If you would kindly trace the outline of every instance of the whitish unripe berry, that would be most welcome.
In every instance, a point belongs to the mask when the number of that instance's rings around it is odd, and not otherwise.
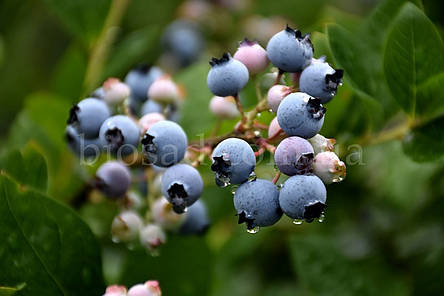
[[[309,139],[308,140],[313,147],[315,154],[322,153],[320,152],[333,151],[334,149],[334,145],[336,144],[336,140],[331,138],[331,139],[326,138],[323,136],[319,134],[318,134],[313,137]]]
[[[215,96],[211,99],[209,107],[211,112],[215,115],[220,118],[227,119],[231,119],[236,117],[240,114],[239,113],[238,109],[237,109],[234,97],[228,96],[230,97],[223,97]]]
[[[141,128],[143,133],[147,131],[152,125],[160,121],[165,120],[166,120],[165,116],[163,114],[155,112],[151,113],[146,114],[139,119],[139,125]]]
[[[283,85],[273,85],[269,90],[267,94],[267,99],[268,105],[272,110],[273,112],[277,112],[279,105],[284,98],[291,93],[291,88],[287,86]]]
[[[265,71],[268,66],[269,62],[268,60],[267,53],[264,48],[254,41],[251,41],[246,38],[245,40],[241,41],[238,49],[234,54],[233,58],[241,62],[246,66],[248,70],[250,75],[254,75]]]
[[[131,287],[128,292],[128,296],[161,296],[161,291],[159,283],[156,281],[148,281],[143,284],[138,284]]]
[[[155,201],[151,209],[152,218],[156,224],[167,230],[172,230],[176,229],[180,225],[187,215],[187,213],[181,214],[174,213],[173,206],[166,198],[162,196]]]
[[[115,217],[112,223],[111,228],[112,235],[115,242],[128,242],[136,239],[143,224],[141,217],[137,213],[133,211],[124,211]]]
[[[322,152],[318,153],[314,159],[313,166],[313,170],[314,174],[318,176],[325,184],[329,184],[342,181],[345,177],[346,173],[346,167],[344,162],[342,162],[334,152]]]
[[[180,92],[178,87],[171,79],[168,75],[165,75],[155,80],[148,90],[148,97],[152,100],[162,104],[167,104],[171,103],[178,102],[180,97]]]
[[[104,101],[110,105],[116,105],[122,103],[125,99],[129,97],[130,93],[130,89],[126,84],[122,82],[117,78],[109,78],[104,82],[103,87],[103,91],[104,95],[103,97]]]
[[[127,294],[127,290],[125,286],[112,285],[107,287],[104,295],[102,296],[126,296]]]
[[[162,228],[157,225],[153,224],[148,224],[141,229],[140,232],[139,236],[141,244],[149,251],[153,251],[155,250],[166,242],[166,235]]]

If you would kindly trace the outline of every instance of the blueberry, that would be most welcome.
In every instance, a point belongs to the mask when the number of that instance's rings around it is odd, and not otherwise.
[[[157,67],[152,67],[148,65],[144,64],[145,65],[140,65],[131,70],[127,75],[124,82],[130,87],[131,91],[132,99],[143,102],[147,100],[147,93],[149,88],[154,81],[158,78],[164,74],[161,69]]]
[[[297,136],[293,136],[285,139],[279,144],[275,151],[274,159],[277,166],[281,172],[287,175],[292,176],[298,174],[305,174],[313,172],[313,164],[314,152],[313,148],[310,143],[306,140]]]
[[[128,290],[128,294],[125,293],[121,295],[120,294],[114,295],[109,295],[112,296],[161,296],[161,290],[158,282],[156,281],[148,281],[143,284],[137,284],[133,286]]]
[[[268,66],[269,62],[267,57],[267,53],[264,48],[254,41],[251,41],[246,38],[240,42],[240,46],[234,55],[233,58],[240,61],[246,66],[248,70],[250,75],[254,75],[265,71]]]
[[[203,188],[203,181],[198,171],[193,167],[187,164],[176,164],[165,171],[162,177],[162,193],[173,206],[173,210],[177,213],[183,213],[187,207],[191,206],[201,195]]]
[[[331,139],[325,137],[319,134],[318,134],[313,137],[308,139],[308,140],[314,149],[315,155],[319,153],[329,151],[333,151],[334,149],[334,145],[336,144],[336,140],[331,138]]]
[[[283,131],[279,125],[277,118],[278,117],[274,117],[272,121],[270,123],[268,129],[268,136],[270,143],[278,143],[282,141],[283,139],[287,137],[287,136]]]
[[[316,155],[313,164],[313,173],[319,177],[325,184],[329,184],[338,182],[342,181],[345,177],[346,173],[346,168],[345,163],[340,160],[337,155],[333,152],[327,151],[329,152],[322,152]]]
[[[303,220],[310,222],[317,218],[320,218],[326,207],[327,192],[324,184],[317,176],[311,175],[295,175],[286,180],[280,191],[279,198],[280,207],[286,215],[294,219]]]
[[[172,103],[179,102],[181,94],[180,93],[179,88],[172,80],[169,76],[165,75],[155,80],[152,84],[148,90],[148,97],[152,100],[163,105]]]
[[[65,131],[65,136],[69,147],[76,155],[82,159],[85,158],[94,158],[99,156],[103,148],[103,142],[101,142],[100,138],[90,139],[85,138],[83,135],[78,134],[77,130],[72,126],[68,125]]]
[[[139,235],[140,243],[149,251],[154,251],[166,242],[166,235],[162,228],[157,225],[153,224],[148,224],[141,229]],[[137,294],[132,294],[135,295],[139,295]]]
[[[214,58],[210,61],[211,68],[208,74],[207,79],[207,84],[210,90],[214,95],[223,97],[228,96],[236,96],[243,88],[247,84],[249,77],[248,70],[244,64],[237,60],[233,59],[229,53],[224,53],[222,58],[218,59]]]
[[[303,36],[299,30],[294,30],[287,26],[287,28],[276,34],[268,41],[267,50],[268,57],[272,64],[277,67],[282,71],[289,72],[298,72],[302,70],[310,64],[313,54],[313,47],[308,34]]]
[[[219,143],[214,150],[212,154],[212,164],[211,168],[215,173],[215,180],[217,185],[221,186],[225,186],[229,184],[240,184],[248,180],[249,176],[253,173],[256,164],[256,160],[254,152],[248,143],[242,139],[234,138],[229,138]]]
[[[337,87],[342,84],[343,70],[339,69],[334,69],[327,63],[320,60],[314,60],[309,66],[302,71],[299,81],[299,87],[301,91],[306,93],[314,97],[321,99],[321,103],[326,103],[330,101],[335,95],[337,91]]]
[[[105,150],[113,154],[121,156],[125,156],[130,154],[136,151],[139,143],[140,133],[139,129],[137,125],[132,119],[127,116],[121,115],[117,115],[109,118],[103,123],[100,129],[100,138],[105,144]]]
[[[159,103],[156,102],[152,100],[147,100],[142,106],[141,110],[141,114],[142,116],[150,113],[159,113],[163,114],[163,106]]]
[[[105,95],[103,87],[100,87],[98,88],[92,92],[90,96],[91,98],[95,98],[98,99],[103,100]]]
[[[151,126],[160,121],[165,120],[166,120],[164,116],[160,113],[157,113],[153,112],[155,113],[150,113],[146,114],[139,119],[139,125],[142,129],[144,132],[150,128]]]
[[[165,121],[160,121],[152,125],[146,132],[142,141],[143,146],[142,150],[150,162],[155,165],[163,167],[169,167],[179,162],[184,158],[188,143],[186,134],[180,126],[172,121],[164,120]]]
[[[273,225],[281,218],[282,214],[279,204],[279,192],[275,184],[267,180],[261,179],[258,179],[246,182],[237,189],[234,196],[234,206],[237,212],[239,224],[246,223],[248,229],[250,230],[256,227],[263,227]]]
[[[92,98],[88,98],[81,101],[70,109],[69,118],[67,123],[77,130],[78,134],[83,134],[85,138],[92,139],[99,137],[99,131],[102,124],[111,114],[107,106],[103,101]]]
[[[95,183],[96,188],[102,192],[105,196],[112,198],[119,198],[123,197],[129,188],[131,184],[131,177],[129,169],[125,165],[120,162],[116,161],[108,161],[101,165],[96,172]]]
[[[103,89],[104,95],[103,99],[108,105],[113,106],[120,104],[130,96],[130,89],[126,84],[121,82],[120,79],[116,78],[108,78],[103,84]]]
[[[180,226],[179,231],[180,234],[187,235],[193,234],[202,235],[207,231],[210,224],[210,222],[205,204],[201,200],[197,200],[195,203],[188,208],[185,219],[182,225]]]
[[[127,294],[127,290],[125,286],[112,285],[107,287],[104,295],[102,296],[126,296]]]
[[[143,224],[141,217],[137,213],[133,211],[124,211],[115,217],[112,222],[111,229],[112,234],[114,242],[128,242],[136,239]]]
[[[299,136],[305,138],[310,138],[316,135],[322,127],[326,110],[320,103],[320,99],[315,99],[304,93],[299,92],[297,93],[293,93],[284,98],[279,107],[277,112],[277,116],[279,124],[285,133],[290,136]]]
[[[185,215],[181,215],[174,212],[172,204],[163,196],[156,200],[153,204],[151,208],[151,215],[155,223],[161,227],[166,230],[176,230],[181,224],[184,220],[189,211]]]
[[[162,36],[162,42],[167,50],[173,57],[179,66],[183,67],[187,66],[196,61],[203,51],[204,41],[202,35],[197,26],[188,21],[182,20],[177,20],[167,26]]]

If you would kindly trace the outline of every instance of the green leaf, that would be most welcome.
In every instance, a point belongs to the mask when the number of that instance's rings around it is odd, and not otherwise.
[[[388,36],[384,59],[384,69],[388,86],[394,98],[406,112],[412,115],[416,113],[420,115],[439,109],[444,105],[442,90],[438,87],[439,83],[443,81],[444,51],[444,46],[442,41],[432,22],[428,19],[422,11],[413,4],[406,3],[396,18]],[[438,96],[438,99],[434,99],[433,96]]]
[[[105,0],[95,0],[93,1],[87,0],[65,1],[51,0],[44,0],[44,1],[52,12],[56,14],[61,22],[65,25],[65,27],[82,40],[89,43],[99,34],[106,18],[110,5],[111,1]]]
[[[98,243],[88,227],[78,216],[74,211],[35,191],[24,189],[3,174],[0,178],[0,215],[2,219],[2,227],[0,227],[0,235],[3,241],[0,245],[0,270],[5,271],[0,273],[0,281],[2,285],[13,286],[25,282],[26,286],[19,295],[100,295],[105,290],[101,270],[101,261]]]
[[[20,184],[25,185],[42,192],[46,192],[47,186],[47,171],[46,162],[42,155],[34,149],[28,146],[23,156],[18,150],[13,150],[7,153],[0,160],[0,168],[9,176],[17,180]]]
[[[15,295],[15,293],[19,291],[25,287],[27,285],[24,283],[14,287],[1,287],[0,285],[0,296],[10,296]]]
[[[290,249],[295,270],[302,287],[306,290],[308,295],[336,295],[340,296],[355,295],[404,295],[408,294],[407,288],[404,282],[399,278],[393,276],[384,264],[375,260],[358,261],[346,257],[334,243],[335,238],[316,235],[303,236],[293,235],[290,240]]]
[[[403,144],[404,152],[414,160],[420,162],[432,161],[441,158],[444,153],[444,116],[442,116],[434,120],[433,120],[422,126],[414,129],[405,138]]]

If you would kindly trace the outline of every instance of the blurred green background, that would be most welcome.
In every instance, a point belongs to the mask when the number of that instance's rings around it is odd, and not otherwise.
[[[206,47],[199,60],[185,68],[171,70],[174,79],[187,90],[181,123],[190,138],[197,139],[201,133],[209,133],[217,119],[207,111],[211,95],[206,85],[209,58],[227,51],[234,52],[238,41],[246,37],[258,40],[265,47],[268,38],[288,23],[305,33],[310,32],[315,48],[315,57],[326,55],[329,62],[345,70],[345,81],[336,98],[329,105],[322,134],[338,140],[337,152],[346,162],[348,168],[346,181],[328,186],[328,208],[325,222],[296,226],[286,217],[276,225],[251,236],[236,221],[230,188],[216,188],[207,161],[199,168],[205,182],[203,198],[209,209],[212,225],[204,237],[185,237],[171,234],[159,257],[152,257],[142,250],[131,250],[111,242],[109,230],[112,219],[118,210],[116,204],[102,200],[87,203],[75,208],[81,219],[70,208],[96,167],[83,167],[66,147],[63,136],[69,108],[101,84],[109,76],[122,78],[135,64],[145,62],[163,65],[161,39],[165,26],[188,13],[184,1],[124,0],[1,0],[0,5],[0,138],[2,189],[0,205],[0,235],[11,238],[14,232],[19,238],[0,241],[0,293],[24,284],[18,295],[102,295],[105,285],[115,283],[130,285],[150,279],[158,279],[165,295],[261,295],[265,296],[308,295],[444,295],[442,276],[444,269],[444,161],[444,91],[443,9],[441,1],[361,0],[205,1],[211,9],[196,19],[206,40]],[[49,257],[37,256],[41,250],[27,234],[40,227],[56,230],[59,236],[37,237],[36,241],[49,240],[56,245],[40,247]],[[272,179],[275,173],[267,155],[257,170],[258,177]],[[251,82],[242,95],[246,106],[254,104],[254,88]],[[33,188],[36,196],[21,192],[17,184]],[[260,120],[267,124],[273,117],[265,111]],[[234,125],[234,121],[225,123],[221,129],[227,131]],[[69,232],[73,235],[69,244],[61,238]]]

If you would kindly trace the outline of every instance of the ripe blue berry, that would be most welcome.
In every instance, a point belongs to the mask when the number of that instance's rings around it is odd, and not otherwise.
[[[131,91],[131,97],[135,100],[142,102],[147,101],[147,93],[149,88],[154,81],[158,78],[164,74],[161,69],[157,67],[152,67],[148,65],[140,65],[131,70],[127,75],[124,82],[130,87]]]
[[[343,70],[339,69],[335,70],[327,63],[322,60],[314,60],[309,66],[302,71],[299,81],[299,87],[301,91],[306,93],[314,97],[321,99],[321,103],[327,103],[336,95],[337,87],[342,84]]]
[[[211,168],[215,173],[215,180],[217,185],[221,186],[225,186],[229,184],[240,184],[248,180],[249,176],[253,173],[256,163],[254,152],[248,143],[242,139],[234,138],[230,138],[223,141],[217,145],[212,154],[212,164]]]
[[[201,200],[197,200],[195,203],[188,208],[185,219],[182,225],[180,226],[179,231],[180,234],[187,235],[193,234],[202,235],[206,232],[210,224],[210,222],[205,204]]]
[[[68,125],[65,131],[65,136],[68,143],[68,146],[75,154],[81,158],[89,158],[98,157],[103,148],[103,142],[101,142],[100,138],[90,139],[85,138],[83,135],[78,134],[77,130],[72,126]]]
[[[236,191],[234,197],[234,204],[238,217],[238,224],[245,223],[250,231],[256,227],[263,227],[273,225],[281,218],[282,214],[279,204],[279,192],[275,184],[267,180],[259,179],[249,181],[241,185]]]
[[[123,164],[117,161],[108,161],[100,166],[96,172],[95,185],[102,193],[108,197],[113,198],[118,198],[123,197],[129,188],[131,181],[131,176],[128,168]]]
[[[207,84],[210,90],[214,95],[223,97],[228,96],[236,96],[243,88],[247,84],[249,77],[248,70],[244,64],[237,60],[233,59],[229,53],[224,53],[222,58],[218,59],[214,58],[210,61],[211,68],[208,74],[207,79]]]
[[[105,93],[103,87],[100,87],[98,88],[91,93],[90,97],[93,98],[99,99],[102,100],[104,99]]]
[[[313,148],[310,143],[306,140],[297,136],[293,136],[285,139],[279,144],[275,151],[274,159],[277,166],[281,172],[287,175],[292,176],[298,174],[305,174],[313,172],[313,164],[314,152]]]
[[[187,136],[181,127],[172,121],[164,120],[165,121],[160,121],[151,126],[146,132],[141,142],[143,146],[142,150],[150,162],[155,165],[163,167],[169,167],[181,161],[184,157],[188,145]]]
[[[311,175],[295,175],[286,180],[280,191],[279,198],[280,206],[283,212],[288,216],[294,219],[303,220],[310,222],[317,218],[321,217],[326,207],[327,192],[324,184],[317,176]]]
[[[305,138],[310,138],[316,135],[322,127],[326,110],[321,104],[319,99],[315,99],[304,93],[298,92],[297,93],[293,93],[284,98],[279,107],[277,112],[277,116],[279,124],[286,134],[290,136],[299,136]]]
[[[173,210],[177,213],[183,213],[187,207],[191,206],[198,199],[202,193],[203,187],[203,181],[198,171],[193,167],[187,164],[177,164],[167,169],[162,176],[162,193],[173,206]]]
[[[103,122],[111,115],[110,111],[107,106],[103,101],[92,98],[88,98],[81,101],[76,105],[73,106],[70,110],[69,118],[67,123],[77,130],[78,134],[83,134],[85,138],[93,139],[98,137],[100,128]]]
[[[313,54],[313,47],[308,34],[303,36],[299,30],[294,30],[287,26],[287,28],[276,34],[268,41],[267,50],[268,57],[272,64],[277,67],[282,71],[289,72],[298,72],[302,70],[310,64]]]
[[[163,106],[159,103],[156,102],[152,100],[147,100],[142,106],[141,110],[141,114],[142,116],[150,113],[159,113],[163,114]]]
[[[132,119],[127,116],[121,115],[117,115],[109,118],[103,123],[100,129],[100,138],[105,144],[104,148],[107,152],[121,156],[125,156],[130,154],[136,151],[139,143],[140,133],[139,129],[137,125]]]
[[[162,41],[166,49],[172,56],[176,63],[180,66],[184,67],[196,61],[202,52],[204,46],[204,42],[201,33],[193,23],[183,20],[179,20],[170,24],[166,29],[162,37]]]

